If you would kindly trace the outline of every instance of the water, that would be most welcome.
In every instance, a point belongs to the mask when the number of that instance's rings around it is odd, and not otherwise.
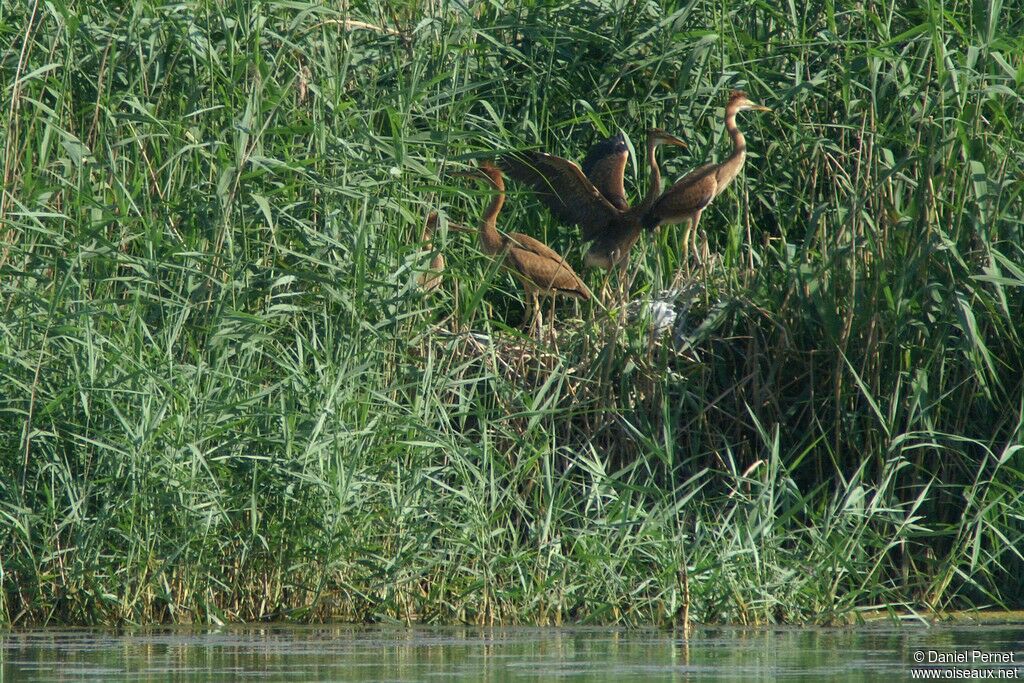
[[[346,626],[245,626],[204,629],[152,628],[122,633],[92,630],[43,630],[0,632],[0,683],[15,681],[211,681],[218,680],[299,681],[445,681],[449,680],[682,681],[839,681],[910,680],[913,668],[926,669],[928,659],[968,657],[973,649],[994,658],[1013,658],[1013,664],[958,663],[930,667],[944,677],[998,676],[989,680],[1024,679],[1024,625],[987,625],[925,626],[837,628],[701,628],[687,641],[670,632],[653,630],[502,628],[365,628]],[[914,656],[927,660],[918,667]]]

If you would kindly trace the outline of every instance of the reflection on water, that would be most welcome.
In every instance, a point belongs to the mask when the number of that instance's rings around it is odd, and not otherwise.
[[[122,633],[87,630],[45,630],[0,632],[0,682],[52,680],[75,681],[141,680],[208,681],[242,678],[305,681],[356,680],[391,681],[453,680],[631,680],[856,681],[909,679],[914,668],[928,668],[928,660],[950,662],[930,668],[959,669],[958,679],[971,677],[970,668],[995,669],[1000,679],[1024,678],[1024,625],[908,627],[831,629],[771,628],[699,628],[688,641],[668,631],[643,630],[504,628],[365,628],[346,626],[281,626],[246,626],[209,629],[152,628]],[[972,651],[994,655],[982,665]],[[975,662],[955,663],[960,656]]]

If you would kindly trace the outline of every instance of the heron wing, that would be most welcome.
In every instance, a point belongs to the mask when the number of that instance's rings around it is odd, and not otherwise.
[[[708,163],[692,171],[674,184],[662,194],[645,217],[644,221],[645,225],[651,226],[681,221],[707,206],[715,196],[717,185],[716,171],[718,164]]]
[[[569,224],[580,226],[584,240],[589,240],[600,234],[620,213],[594,186],[586,177],[578,165],[563,158],[540,152],[526,152],[503,156],[500,161],[501,168],[511,177],[532,187],[542,201],[556,217]]]
[[[511,247],[526,251],[548,259],[562,260],[563,258],[558,252],[539,240],[523,233],[515,232],[507,234],[508,243]]]
[[[564,258],[539,241],[520,233],[512,233],[509,237],[508,259],[512,262],[517,277],[526,281],[543,291],[554,291],[579,297],[585,300],[590,298],[590,291]]]
[[[615,208],[624,211],[630,208],[624,190],[624,173],[629,154],[624,136],[620,133],[592,146],[582,164],[582,171],[595,187]]]

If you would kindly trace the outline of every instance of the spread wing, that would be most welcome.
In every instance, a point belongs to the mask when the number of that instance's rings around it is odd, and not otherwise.
[[[601,194],[617,209],[624,211],[629,208],[624,189],[624,173],[629,154],[624,136],[620,133],[596,144],[590,149],[582,164],[583,172]]]
[[[538,152],[524,152],[502,157],[499,163],[503,171],[511,177],[532,187],[542,201],[556,217],[569,224],[580,226],[584,240],[589,240],[604,231],[607,226],[621,214],[594,186],[585,176],[578,165],[560,157]]]

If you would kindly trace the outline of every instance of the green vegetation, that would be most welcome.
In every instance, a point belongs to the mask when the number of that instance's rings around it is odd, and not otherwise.
[[[1024,102],[1024,21],[1019,5],[999,1],[821,3],[703,2],[478,3],[356,2],[344,12],[305,2],[220,0],[29,1],[0,4],[4,192],[0,206],[0,622],[226,621],[270,618],[453,621],[671,623],[689,596],[689,616],[699,621],[837,621],[861,612],[1024,605]],[[692,281],[678,280],[681,229],[665,229],[637,245],[635,301],[681,283],[679,343],[613,311],[562,304],[557,347],[535,346],[518,332],[522,295],[478,250],[472,237],[441,229],[437,239],[450,264],[440,292],[423,296],[413,282],[425,259],[418,238],[428,209],[472,225],[488,196],[445,173],[504,149],[533,146],[580,160],[590,143],[621,128],[639,145],[646,127],[659,124],[691,145],[660,152],[668,179],[725,152],[720,109],[731,87],[743,87],[777,113],[740,118],[751,152],[745,173],[700,221],[715,258]],[[512,195],[500,225],[545,238],[582,270],[577,231],[559,227],[528,192]],[[633,197],[647,185],[643,165],[626,170]]]

